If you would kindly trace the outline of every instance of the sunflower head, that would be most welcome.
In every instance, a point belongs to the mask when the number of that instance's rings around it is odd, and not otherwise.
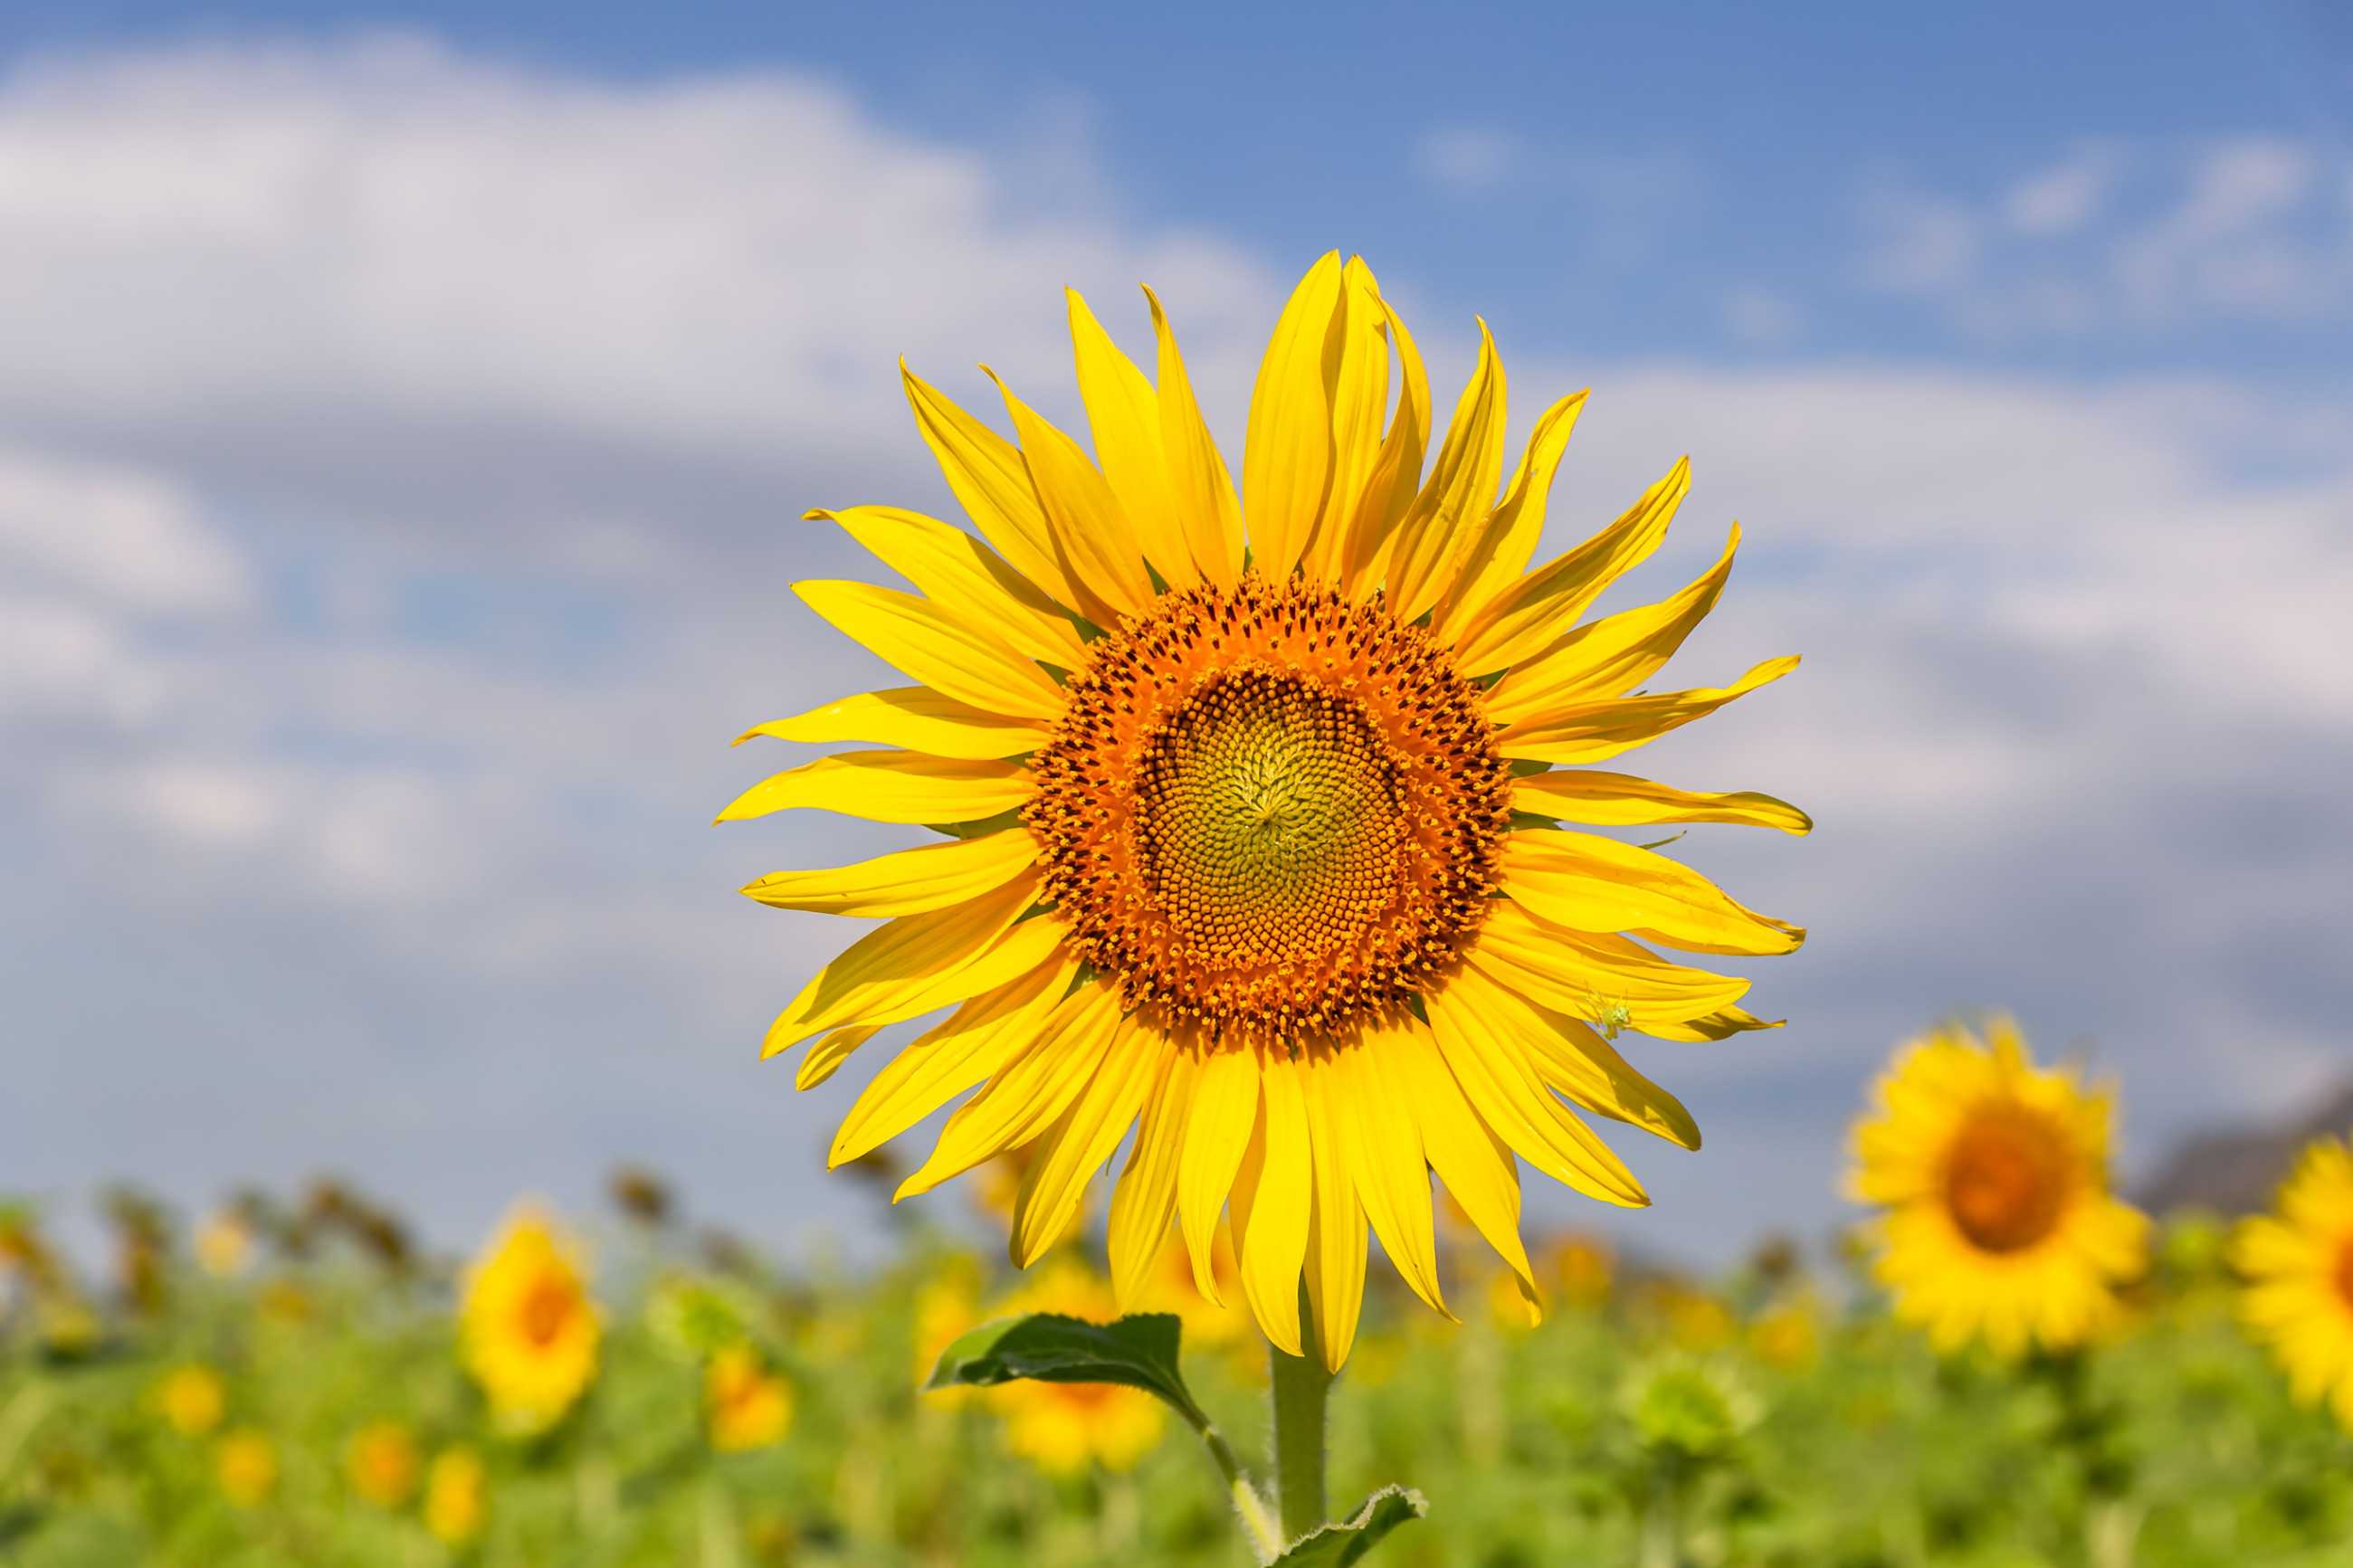
[[[482,1459],[471,1447],[449,1447],[436,1455],[427,1473],[422,1513],[427,1531],[446,1546],[459,1548],[480,1537],[488,1515],[488,1475]]]
[[[168,1426],[184,1436],[203,1436],[219,1426],[227,1407],[227,1388],[220,1375],[209,1366],[193,1363],[174,1369],[155,1388],[155,1402]]]
[[[277,1447],[266,1434],[247,1427],[223,1436],[215,1451],[215,1474],[224,1495],[236,1508],[253,1508],[265,1501],[275,1489],[278,1477]]]
[[[2353,1152],[2342,1140],[2324,1139],[2307,1148],[2279,1193],[2274,1213],[2242,1221],[2232,1242],[2232,1261],[2244,1280],[2241,1315],[2256,1337],[2269,1346],[2286,1371],[2297,1399],[2312,1404],[2327,1403],[2347,1429],[2353,1430]]]
[[[354,1435],[345,1449],[345,1476],[354,1494],[376,1507],[389,1510],[402,1507],[414,1493],[418,1480],[419,1460],[415,1438],[404,1424],[389,1420],[372,1423]]]
[[[601,1332],[600,1316],[587,1294],[586,1279],[576,1248],[543,1210],[527,1205],[510,1217],[479,1256],[469,1273],[459,1316],[461,1353],[503,1428],[521,1434],[553,1426],[585,1392],[596,1374]]]
[[[705,1369],[704,1387],[707,1433],[712,1449],[722,1453],[743,1452],[770,1447],[784,1440],[795,1410],[791,1385],[769,1368],[754,1347],[746,1342],[723,1347],[712,1356]]]
[[[2112,1102],[2106,1091],[2084,1088],[2070,1069],[2037,1068],[2013,1023],[1998,1019],[1983,1037],[1956,1025],[1906,1046],[1878,1084],[1876,1110],[1857,1123],[1850,1191],[1856,1199],[1877,1206],[1875,1277],[1894,1292],[1897,1313],[1927,1328],[1940,1350],[1951,1351],[1978,1337],[2005,1358],[2021,1355],[2033,1343],[2056,1351],[2081,1344],[2115,1323],[2117,1285],[2141,1272],[2147,1258],[2148,1222],[2108,1189]]]
[[[1685,791],[1597,767],[1788,673],[1795,659],[1768,660],[1728,686],[1656,690],[1652,679],[1717,601],[1738,531],[1712,568],[1666,600],[1590,619],[1587,608],[1658,546],[1690,483],[1682,461],[1586,542],[1537,564],[1553,476],[1585,400],[1577,393],[1546,409],[1506,481],[1504,374],[1482,327],[1475,369],[1440,437],[1419,348],[1365,264],[1333,253],[1308,269],[1276,321],[1251,398],[1239,485],[1206,429],[1170,323],[1149,291],[1157,377],[1128,359],[1075,293],[1069,316],[1092,454],[1000,384],[1011,440],[906,372],[914,419],[974,531],[888,506],[820,510],[917,592],[839,581],[797,584],[808,606],[918,683],[844,699],[751,731],[801,743],[871,742],[768,777],[723,811],[723,821],[804,807],[944,829],[947,840],[849,867],[772,873],[744,889],[763,904],[882,921],[810,982],[769,1030],[769,1054],[806,1045],[797,1082],[814,1088],[885,1026],[938,1015],[914,1047],[873,1077],[832,1143],[831,1164],[853,1163],[970,1090],[901,1197],[993,1162],[1006,1176],[1015,1262],[1042,1258],[1083,1214],[1090,1178],[1135,1133],[1108,1212],[1113,1290],[1126,1303],[1148,1291],[1165,1240],[1179,1234],[1200,1295],[1223,1305],[1215,1238],[1227,1232],[1240,1298],[1277,1347],[1341,1364],[1362,1302],[1369,1230],[1419,1295],[1443,1312],[1428,1173],[1433,1170],[1531,1304],[1538,1280],[1518,1235],[1518,1160],[1607,1203],[1646,1203],[1633,1173],[1577,1114],[1586,1110],[1695,1148],[1699,1132],[1683,1106],[1619,1054],[1624,1033],[1696,1041],[1771,1026],[1737,1005],[1747,984],[1661,955],[1787,953],[1804,932],[1738,904],[1686,865],[1599,830],[1715,821],[1806,832],[1805,815],[1764,795]]]

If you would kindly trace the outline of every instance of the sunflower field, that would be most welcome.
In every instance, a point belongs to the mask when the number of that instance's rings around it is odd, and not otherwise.
[[[1074,1233],[1026,1274],[936,1232],[909,1230],[888,1267],[856,1273],[786,1268],[676,1220],[659,1184],[634,1172],[616,1179],[613,1211],[565,1223],[524,1207],[468,1267],[414,1256],[396,1218],[332,1185],[284,1205],[250,1194],[185,1236],[154,1205],[118,1196],[114,1256],[78,1271],[50,1250],[33,1210],[8,1211],[5,1340],[0,1340],[0,1562],[29,1565],[204,1564],[1234,1564],[1248,1561],[1204,1447],[1163,1403],[1131,1386],[1032,1382],[923,1391],[944,1347],[980,1321],[1041,1310],[1106,1321],[1116,1312],[1094,1235]],[[2353,1561],[2353,1436],[2305,1403],[2249,1327],[2265,1321],[2263,1266],[2303,1233],[2278,1220],[2229,1226],[2190,1215],[2167,1222],[2094,1341],[2066,1352],[1936,1343],[1892,1309],[1865,1227],[1824,1258],[1769,1237],[1737,1268],[1708,1279],[1640,1267],[1584,1234],[1538,1237],[1530,1257],[1549,1311],[1534,1324],[1508,1269],[1449,1275],[1450,1323],[1377,1275],[1334,1412],[1329,1471],[1335,1498],[1404,1480],[1431,1500],[1430,1517],[1384,1540],[1377,1560],[1401,1564],[2176,1565],[2334,1564]],[[1145,1304],[1175,1314],[1190,1391],[1250,1463],[1267,1436],[1268,1363],[1246,1313],[1200,1299],[1176,1246],[1157,1261]],[[2306,1215],[2353,1192],[2342,1151],[2324,1151],[2304,1178]]]

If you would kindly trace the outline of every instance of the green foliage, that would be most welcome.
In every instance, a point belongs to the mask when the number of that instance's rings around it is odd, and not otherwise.
[[[1328,1524],[1302,1538],[1277,1558],[1273,1568],[1345,1568],[1358,1562],[1399,1525],[1422,1518],[1427,1512],[1426,1501],[1418,1491],[1391,1486],[1376,1492],[1345,1521]]]
[[[1020,1379],[1069,1384],[1112,1384],[1143,1389],[1167,1404],[1197,1429],[1209,1425],[1184,1382],[1178,1364],[1182,1324],[1174,1314],[1131,1314],[1106,1325],[1054,1314],[1037,1314],[983,1324],[955,1340],[942,1353],[925,1386],[934,1390],[962,1384],[987,1386]]]

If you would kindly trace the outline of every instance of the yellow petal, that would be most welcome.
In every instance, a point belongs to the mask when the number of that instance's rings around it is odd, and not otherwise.
[[[1062,690],[1039,665],[1016,654],[993,637],[962,624],[924,599],[856,581],[809,581],[795,584],[796,592],[824,619],[889,662],[930,687],[974,706],[1013,717],[1053,721],[1065,707]]]
[[[1359,1321],[1367,1258],[1366,1224],[1338,1124],[1340,1087],[1335,1081],[1332,1053],[1320,1051],[1303,1057],[1298,1066],[1308,1123],[1314,1192],[1313,1216],[1305,1256],[1305,1286],[1314,1321],[1317,1352],[1326,1371],[1336,1373],[1345,1362]]]
[[[1648,1201],[1641,1186],[1614,1152],[1546,1089],[1527,1058],[1510,1035],[1450,988],[1425,994],[1423,999],[1439,1048],[1479,1117],[1523,1159],[1552,1178],[1599,1200],[1627,1206],[1643,1206]]]
[[[1170,588],[1182,591],[1202,581],[1186,531],[1176,511],[1162,437],[1158,397],[1147,378],[1114,344],[1076,289],[1066,290],[1079,387],[1103,475],[1134,529],[1147,560]]]
[[[1410,512],[1398,526],[1387,579],[1388,604],[1398,620],[1411,622],[1436,605],[1452,585],[1495,502],[1505,430],[1505,377],[1485,322],[1482,319],[1479,360],[1458,404],[1440,450]]]
[[[1614,697],[1642,683],[1672,658],[1716,603],[1730,572],[1740,534],[1736,523],[1716,565],[1672,598],[1654,605],[1638,607],[1579,626],[1531,658],[1513,667],[1491,690],[1487,711],[1503,725],[1538,716],[1565,705]]]
[[[1642,1032],[1661,1039],[1685,1042],[1709,1042],[1725,1039],[1738,1033],[1782,1027],[1786,1021],[1767,1021],[1736,1006],[1727,1006],[1700,1016],[1676,1023],[1662,1022],[1639,1026]]]
[[[902,380],[922,436],[938,461],[948,486],[982,533],[1017,572],[1062,607],[1079,609],[1082,600],[1062,560],[1057,555],[1047,518],[1019,450],[910,371],[902,361]]]
[[[1691,1150],[1700,1147],[1701,1135],[1694,1118],[1675,1097],[1632,1068],[1599,1034],[1573,1016],[1543,1007],[1472,962],[1450,979],[1450,989],[1462,989],[1464,1005],[1480,1008],[1501,1031],[1508,1031],[1521,1047],[1546,1086],[1588,1110],[1643,1129]]]
[[[1496,737],[1496,748],[1504,756],[1569,765],[1604,761],[1652,741],[1795,670],[1800,662],[1797,656],[1787,656],[1757,664],[1728,688],[1677,690],[1577,705],[1508,727]]]
[[[1036,861],[1037,841],[1026,829],[1016,827],[976,837],[894,853],[841,868],[771,873],[743,888],[744,895],[770,907],[849,916],[883,917],[913,914],[944,908],[983,895],[1026,875]]]
[[[992,373],[1018,436],[1021,452],[1046,518],[1052,549],[1064,566],[1082,614],[1103,627],[1115,626],[1121,615],[1141,613],[1155,596],[1136,534],[1103,477],[1075,441],[1021,401]]]
[[[1243,508],[1255,566],[1269,580],[1288,578],[1312,535],[1331,480],[1333,434],[1332,391],[1325,374],[1327,342],[1341,307],[1343,266],[1336,250],[1320,257],[1298,283],[1279,318],[1254,381],[1243,458]]]
[[[1545,525],[1549,489],[1588,395],[1582,390],[1557,402],[1538,419],[1521,464],[1472,550],[1461,575],[1434,622],[1440,641],[1452,645],[1504,587],[1518,580],[1533,556]]]
[[[1247,1048],[1205,1050],[1193,1080],[1191,1100],[1178,1166],[1177,1198],[1180,1224],[1198,1288],[1205,1299],[1223,1306],[1213,1267],[1214,1228],[1233,1184],[1258,1116],[1261,1093],[1257,1056]]]
[[[1195,561],[1208,580],[1229,590],[1240,582],[1245,557],[1245,530],[1229,474],[1202,417],[1174,335],[1157,296],[1147,286],[1145,289],[1156,332],[1158,395],[1163,448],[1177,517],[1186,529]]]
[[[777,1017],[764,1042],[762,1055],[767,1058],[834,1026],[858,1022],[881,1024],[905,1019],[976,994],[1043,961],[1060,939],[1063,928],[1050,917],[1018,921],[1033,898],[1033,887],[1018,879],[980,900],[891,921],[860,939],[818,972]]]
[[[1099,1058],[1121,1023],[1117,988],[1100,983],[1085,985],[1061,1001],[1029,1044],[949,1118],[929,1159],[899,1187],[892,1201],[919,1194],[1005,1151],[1024,1144],[1055,1122],[1091,1082],[1084,1067]]]
[[[1344,269],[1340,308],[1333,319],[1331,343],[1336,341],[1337,355],[1328,353],[1332,426],[1331,470],[1324,499],[1301,559],[1302,570],[1314,582],[1336,583],[1343,578],[1351,545],[1349,531],[1380,458],[1383,442],[1381,423],[1388,407],[1389,350],[1386,329],[1387,311],[1368,265],[1353,256]]]
[[[828,1170],[860,1157],[919,1123],[957,1095],[995,1075],[1016,1053],[1028,1047],[1044,1020],[1065,996],[1077,972],[1077,961],[1066,953],[1036,965],[1006,983],[972,997],[947,1019],[918,1037],[877,1074],[845,1116],[828,1152]],[[1050,920],[1024,923],[1051,926]]]
[[[804,517],[834,521],[881,561],[904,577],[924,595],[955,616],[993,635],[1016,653],[1068,669],[1076,668],[1084,658],[1084,646],[1068,615],[986,544],[948,523],[903,509],[869,506],[835,510],[813,509]]]
[[[851,752],[824,758],[770,776],[742,794],[719,815],[718,822],[746,819],[793,808],[825,809],[875,821],[908,824],[948,824],[977,821],[1018,807],[1035,794],[1034,779],[1024,767],[1009,762],[948,759],[904,751]]]
[[[1010,1237],[1010,1256],[1017,1268],[1029,1268],[1070,1228],[1089,1182],[1112,1156],[1134,1122],[1152,1079],[1153,1058],[1166,1049],[1165,1037],[1130,1018],[1116,1022],[1084,1089],[1042,1139],[1018,1189]]]
[[[796,1074],[795,1086],[797,1090],[806,1090],[826,1082],[850,1056],[883,1026],[876,1025],[855,1025],[833,1030],[816,1042],[805,1055]]]
[[[1466,618],[1466,628],[1457,641],[1456,664],[1466,675],[1482,675],[1528,658],[1558,637],[1608,586],[1656,549],[1690,485],[1689,458],[1683,458],[1611,525],[1535,572],[1504,585],[1482,608]]]
[[[1428,1048],[1409,1032],[1409,1017],[1401,1023],[1368,1025],[1360,1039],[1333,1057],[1337,1091],[1334,1105],[1348,1170],[1366,1215],[1389,1258],[1408,1285],[1432,1309],[1447,1315],[1438,1271],[1428,1169],[1412,1098],[1413,1083],[1398,1072],[1389,1058],[1399,1049]]]
[[[905,687],[845,697],[792,717],[754,726],[733,743],[759,735],[807,744],[852,741],[881,742],[934,755],[989,761],[1032,752],[1050,739],[1050,730],[1043,724],[1008,718],[973,707],[923,687]]]
[[[1525,775],[1514,782],[1514,811],[1532,816],[1614,826],[1683,823],[1722,823],[1771,827],[1800,837],[1810,831],[1811,820],[1803,811],[1776,798],[1757,793],[1708,793],[1683,791],[1630,775],[1588,768]]]
[[[1476,937],[1472,952],[1481,965],[1515,991],[1556,1011],[1589,1019],[1621,1017],[1629,1027],[1661,1037],[1689,1037],[1667,1035],[1666,1029],[1727,1010],[1751,987],[1747,980],[1670,963],[1620,935],[1577,932],[1540,920],[1522,904],[1505,900],[1494,901]]]
[[[1521,1202],[1517,1173],[1510,1150],[1475,1112],[1425,1025],[1403,1028],[1393,1037],[1387,1061],[1417,1122],[1429,1163],[1481,1236],[1515,1275],[1523,1296],[1534,1308],[1538,1300],[1533,1271],[1518,1230]]]
[[[1152,1269],[1174,1215],[1179,1163],[1184,1144],[1196,1068],[1194,1053],[1173,1044],[1162,1051],[1157,1071],[1145,1098],[1137,1133],[1113,1197],[1105,1240],[1115,1299],[1122,1311],[1131,1310],[1151,1281]]]
[[[1313,1193],[1310,1136],[1298,1066],[1279,1050],[1268,1050],[1261,1058],[1261,1118],[1233,1190],[1238,1225],[1236,1245],[1244,1293],[1263,1334],[1286,1354],[1303,1355],[1297,1301],[1307,1246]]]
[[[1561,829],[1526,828],[1509,835],[1501,859],[1502,880],[1507,894],[1544,920],[1577,931],[1601,933],[1624,931],[1685,950],[1754,955],[1792,952],[1803,942],[1804,930],[1756,913],[1740,905],[1702,875],[1660,854],[1607,837]]]
[[[1419,487],[1422,460],[1427,452],[1431,414],[1431,402],[1425,368],[1415,343],[1400,317],[1383,300],[1380,307],[1388,333],[1395,344],[1403,378],[1399,399],[1372,472],[1365,484],[1347,527],[1342,575],[1344,589],[1353,601],[1363,602],[1384,582],[1397,528],[1410,511]]]

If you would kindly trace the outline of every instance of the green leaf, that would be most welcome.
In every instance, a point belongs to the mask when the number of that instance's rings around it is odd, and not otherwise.
[[[1051,1313],[986,1323],[961,1336],[943,1352],[925,1386],[931,1390],[960,1385],[990,1385],[1015,1380],[1113,1384],[1142,1389],[1166,1401],[1198,1429],[1208,1426],[1208,1418],[1190,1394],[1178,1368],[1181,1322],[1173,1313],[1130,1314],[1106,1325]]]
[[[1427,1504],[1420,1493],[1409,1489],[1389,1486],[1372,1494],[1355,1515],[1345,1522],[1326,1524],[1305,1535],[1277,1558],[1271,1568],[1345,1568],[1360,1561],[1394,1529],[1426,1515]]]

